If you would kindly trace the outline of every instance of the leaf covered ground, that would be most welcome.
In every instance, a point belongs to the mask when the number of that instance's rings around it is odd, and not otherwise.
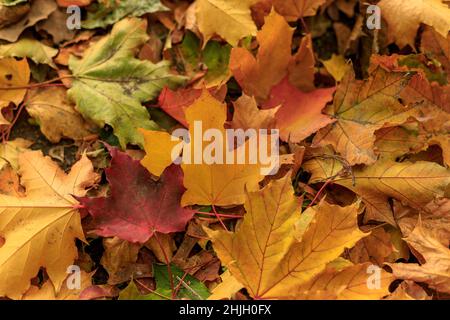
[[[450,298],[450,2],[443,0],[288,0],[0,0],[0,295],[0,299],[120,299],[124,300],[221,299],[351,299],[429,300]],[[230,153],[226,145],[217,145],[218,137],[228,137],[230,129],[265,132],[264,139],[249,136],[233,145],[242,162],[226,163],[217,159]],[[279,170],[269,171],[261,154],[279,154]],[[205,138],[196,129],[198,124],[213,135],[198,145],[195,140]],[[370,28],[377,12],[381,13],[380,28]],[[194,141],[190,144],[175,132],[184,132]],[[196,161],[208,152],[214,161]]]

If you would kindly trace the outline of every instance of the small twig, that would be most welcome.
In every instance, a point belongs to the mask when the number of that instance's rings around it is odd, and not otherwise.
[[[222,226],[225,229],[223,230],[229,231],[223,222],[218,214],[214,205],[212,205],[212,209],[214,214],[219,221]]]
[[[208,212],[195,211],[195,214],[198,214],[210,216],[218,216],[222,218],[234,218],[239,219],[244,218],[244,216],[235,214],[226,214],[218,213],[216,214]]]
[[[52,79],[44,82],[33,84],[32,84],[25,86],[16,86],[0,87],[0,90],[15,90],[28,89],[39,88],[47,86],[54,83],[55,82],[70,78],[74,78],[74,76],[70,75],[66,75],[68,76],[64,76]],[[58,85],[57,83],[56,86]]]
[[[161,297],[162,298],[169,300],[171,300],[171,298],[157,292],[148,287],[144,284],[138,280],[137,279],[133,280],[140,284],[143,288],[151,292],[152,293],[157,295]]]
[[[190,291],[192,293],[198,298],[200,299],[198,300],[204,300],[198,293],[187,284],[184,280],[177,276],[177,280],[179,280],[183,287]]]

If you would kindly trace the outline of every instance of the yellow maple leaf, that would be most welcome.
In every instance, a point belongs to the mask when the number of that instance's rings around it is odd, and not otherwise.
[[[255,0],[198,0],[196,3],[196,14],[198,23],[198,27],[203,36],[204,46],[212,36],[216,34],[220,36],[233,46],[237,45],[239,40],[245,36],[256,35],[256,26],[252,19],[251,15],[250,6],[256,2]]]
[[[245,151],[245,160],[243,164],[233,163],[235,164],[213,162],[209,164],[202,158],[209,149],[214,158],[216,151],[219,155],[219,150],[211,151],[210,144],[203,144],[200,149],[196,141],[201,140],[205,131],[212,129],[226,141],[228,136],[223,126],[226,120],[226,105],[214,98],[208,91],[204,90],[201,96],[185,111],[187,121],[189,125],[189,132],[192,142],[183,147],[183,158],[182,167],[184,174],[184,185],[187,189],[182,198],[181,202],[183,206],[198,204],[199,205],[213,205],[222,206],[242,204],[245,199],[244,186],[250,189],[254,189],[262,178],[260,170],[262,166],[257,161],[253,165],[249,160],[249,145],[248,141],[236,149],[236,154],[241,150]],[[166,166],[170,164],[169,160],[173,151],[172,139],[169,134],[162,134],[155,131],[142,131],[146,140],[145,149],[149,156],[141,162],[151,173],[158,174]],[[218,146],[217,149],[221,149],[224,158],[227,151],[227,143],[224,142],[222,147]],[[196,130],[195,123],[201,124],[202,132]],[[151,150],[159,147],[157,151]],[[163,139],[158,141],[158,137]],[[175,149],[176,153],[180,149]]]
[[[389,294],[389,286],[394,279],[394,276],[380,268],[374,270],[373,274],[374,280],[372,284],[371,279],[371,268],[378,268],[370,263],[359,264],[347,266],[341,269],[337,269],[330,264],[325,270],[299,288],[299,298],[308,298],[311,293],[320,292],[326,297],[332,297],[328,299],[347,300],[371,300],[380,299]]]
[[[45,267],[48,275],[58,293],[66,276],[66,268],[72,264],[77,255],[77,249],[75,245],[75,238],[85,240],[77,207],[78,203],[72,195],[79,196],[85,196],[86,188],[97,182],[98,176],[94,171],[90,160],[85,156],[73,166],[71,171],[67,176],[49,157],[44,157],[40,151],[23,152],[19,157],[21,183],[26,189],[26,197],[17,197],[0,195],[0,234],[6,241],[0,249],[0,296],[6,296],[17,299],[30,288],[30,279],[36,276],[41,266]]]
[[[281,299],[285,298],[294,299],[300,286],[325,269],[326,265],[341,255],[344,249],[352,247],[358,240],[367,235],[360,231],[357,224],[358,203],[345,207],[328,204],[323,200],[319,205],[309,209],[316,211],[312,220],[299,242],[296,238],[297,234],[294,227],[300,216],[300,210],[298,200],[295,196],[291,183],[290,174],[281,179],[273,181],[262,190],[255,192],[248,192],[245,207],[247,212],[242,223],[235,232],[206,230],[212,241],[214,249],[222,262],[236,279],[245,286],[251,296],[256,299]]]

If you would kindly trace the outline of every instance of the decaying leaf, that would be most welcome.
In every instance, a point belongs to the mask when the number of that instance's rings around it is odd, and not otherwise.
[[[52,142],[57,143],[63,138],[70,138],[74,140],[80,140],[90,135],[94,132],[93,126],[88,124],[75,109],[75,107],[68,101],[65,88],[51,87],[33,91],[28,97],[26,104],[26,108],[29,114],[38,121],[41,130],[46,137]]]

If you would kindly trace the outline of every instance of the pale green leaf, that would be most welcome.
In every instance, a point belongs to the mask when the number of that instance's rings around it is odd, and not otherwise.
[[[129,18],[121,21],[114,26],[110,35],[103,38],[88,49],[82,59],[71,57],[69,65],[74,77],[72,87],[68,92],[69,97],[75,102],[79,111],[102,127],[106,123],[112,127],[123,148],[128,143],[142,145],[143,139],[137,128],[152,130],[159,128],[150,118],[148,111],[141,103],[156,98],[162,89],[166,86],[173,88],[184,82],[184,78],[170,74],[168,62],[164,61],[156,64],[134,58],[135,50],[147,41],[146,22],[135,18]]]

